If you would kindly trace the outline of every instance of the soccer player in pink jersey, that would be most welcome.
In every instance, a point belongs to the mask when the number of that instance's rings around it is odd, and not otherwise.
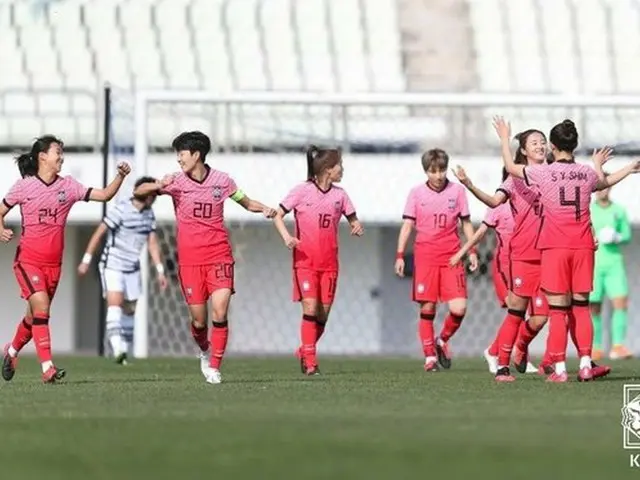
[[[568,378],[565,363],[569,324],[575,324],[575,339],[580,361],[578,381],[586,381],[594,378],[593,363],[591,357],[593,330],[588,301],[589,293],[592,289],[595,245],[590,218],[590,201],[592,192],[613,186],[630,174],[640,170],[640,162],[634,162],[606,178],[602,172],[602,164],[608,160],[611,150],[605,149],[593,153],[596,170],[589,166],[576,163],[573,153],[578,144],[578,133],[573,122],[566,120],[552,128],[550,135],[551,148],[555,162],[549,166],[529,165],[518,165],[512,160],[509,142],[511,126],[500,117],[496,117],[493,122],[501,141],[503,161],[508,172],[539,191],[544,216],[536,240],[536,246],[541,252],[541,285],[550,306],[547,351],[554,366],[554,371],[547,379],[552,382],[566,382]]]
[[[466,242],[462,247],[450,260],[450,265],[454,265],[460,262],[463,257],[482,240],[490,228],[494,229],[496,236],[496,245],[492,262],[492,278],[497,299],[502,308],[506,308],[509,290],[510,241],[515,227],[515,223],[510,204],[503,203],[493,208],[488,208],[483,222],[476,231],[472,239]],[[498,367],[499,338],[497,334],[490,348],[484,350],[484,356],[488,364],[491,373],[496,374]],[[471,184],[463,168],[459,166],[453,172],[463,185]],[[527,361],[525,373],[537,373],[537,368]],[[506,180],[508,176],[507,171],[503,169],[502,182]],[[521,324],[526,325],[526,321]]]
[[[395,265],[395,273],[403,278],[405,267],[405,250],[413,228],[417,230],[414,249],[414,264],[412,297],[420,306],[419,334],[425,358],[425,371],[438,371],[438,363],[447,370],[451,365],[451,353],[448,342],[459,328],[466,313],[467,299],[466,277],[463,263],[449,266],[449,258],[459,250],[458,222],[461,222],[465,237],[469,240],[474,236],[465,190],[461,185],[449,182],[446,176],[449,156],[443,149],[432,149],[422,155],[421,161],[428,180],[413,188],[409,193],[403,215],[403,223],[399,233]],[[437,301],[448,302],[449,311],[439,336],[434,338],[434,321]],[[478,265],[477,254],[473,250],[469,255],[472,272]]]
[[[231,296],[234,292],[234,259],[227,229],[224,224],[224,201],[230,198],[250,212],[262,213],[267,218],[275,217],[275,210],[249,197],[237,187],[236,183],[228,174],[210,167],[206,162],[206,157],[211,149],[211,141],[204,133],[197,131],[180,133],[173,141],[172,145],[177,154],[182,172],[165,176],[160,182],[142,184],[134,191],[134,195],[145,196],[153,192],[169,195],[173,201],[177,225],[177,251],[180,283],[191,317],[191,333],[200,350],[201,371],[208,383],[217,384],[222,381],[220,369],[229,334],[228,313]],[[211,298],[212,330],[208,340],[207,305]]]
[[[109,201],[117,192],[130,169],[127,163],[118,164],[116,178],[104,189],[87,188],[70,176],[59,176],[63,162],[63,142],[54,136],[46,135],[37,139],[29,152],[17,157],[17,164],[22,178],[11,187],[0,206],[0,241],[9,242],[14,233],[4,225],[4,218],[14,206],[19,205],[22,219],[22,231],[14,262],[14,272],[23,297],[27,302],[26,314],[19,324],[12,342],[5,346],[2,368],[2,376],[7,381],[12,380],[16,369],[18,353],[33,338],[35,342],[36,352],[42,368],[42,378],[45,383],[52,383],[63,378],[66,374],[65,370],[56,367],[52,360],[49,323],[50,309],[60,278],[64,244],[64,231],[70,210],[75,203],[81,201]]]
[[[280,203],[274,223],[286,246],[293,250],[293,300],[302,304],[301,345],[297,351],[303,374],[317,376],[320,372],[317,361],[317,344],[325,329],[336,293],[339,273],[338,230],[341,217],[345,216],[350,226],[352,236],[361,236],[365,232],[357,217],[355,209],[346,191],[335,184],[342,180],[343,170],[341,151],[334,149],[320,149],[312,145],[307,152],[307,180],[294,187]],[[291,211],[295,214],[295,231],[292,237],[284,223],[284,216]]]

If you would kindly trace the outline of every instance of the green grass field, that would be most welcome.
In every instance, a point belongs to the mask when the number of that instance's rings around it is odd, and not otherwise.
[[[640,361],[614,363],[614,373],[607,379],[585,384],[548,385],[539,376],[520,376],[514,384],[495,384],[480,360],[459,360],[450,371],[424,374],[420,360],[364,359],[322,359],[323,377],[307,378],[300,374],[295,360],[229,358],[224,365],[225,384],[215,386],[204,383],[196,360],[141,360],[127,367],[119,367],[106,360],[93,358],[64,358],[57,361],[70,372],[63,385],[41,385],[36,360],[24,357],[13,382],[0,385],[0,478],[16,480],[31,479],[225,479],[398,479],[442,477],[448,479],[568,479],[637,478],[640,473],[629,467],[629,452],[622,449],[621,410],[623,383],[640,383]]]

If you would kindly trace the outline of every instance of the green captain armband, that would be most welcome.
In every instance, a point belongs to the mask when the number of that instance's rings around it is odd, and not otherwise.
[[[239,202],[246,197],[245,193],[241,190],[239,189],[229,197],[235,202]]]

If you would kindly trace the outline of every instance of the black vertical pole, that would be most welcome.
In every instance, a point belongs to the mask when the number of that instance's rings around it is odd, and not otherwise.
[[[108,182],[110,149],[111,125],[111,87],[107,83],[104,88],[104,108],[102,158],[103,176],[102,182],[103,188],[107,186]],[[105,299],[103,298],[102,285],[101,285],[98,302],[99,302],[98,337],[98,353],[100,357],[105,355],[105,347],[106,307]],[[106,202],[102,202],[102,218],[106,217],[107,207]]]

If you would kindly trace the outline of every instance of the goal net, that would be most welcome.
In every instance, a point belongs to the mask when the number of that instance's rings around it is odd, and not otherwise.
[[[410,187],[425,180],[419,161],[422,149],[440,147],[450,152],[453,164],[462,163],[476,184],[491,192],[500,183],[501,167],[490,116],[497,111],[510,119],[516,131],[534,126],[545,131],[567,116],[574,119],[583,135],[583,146],[614,144],[633,137],[623,114],[597,99],[535,96],[454,95],[332,95],[260,93],[222,96],[204,92],[143,91],[114,109],[114,151],[116,159],[129,158],[134,164],[134,178],[144,174],[158,177],[179,169],[169,148],[172,138],[184,130],[201,130],[211,136],[213,147],[208,163],[230,174],[248,195],[275,207],[286,192],[305,177],[304,149],[310,144],[340,146],[345,153],[343,185],[349,192],[367,229],[363,239],[350,239],[346,228],[341,229],[340,244],[341,270],[337,298],[327,331],[320,346],[322,353],[354,355],[421,355],[416,333],[417,308],[410,300],[411,278],[399,279],[393,273],[397,234],[405,198]],[[299,341],[300,306],[291,302],[291,256],[270,222],[229,202],[225,210],[236,262],[236,290],[230,312],[230,354],[292,354]],[[175,223],[170,199],[160,198],[156,205],[158,232],[171,286],[165,291],[160,291],[144,254],[145,290],[136,315],[135,354],[140,357],[192,355],[195,351],[188,327],[189,317],[177,277]],[[494,239],[490,233],[480,247],[481,269],[468,277],[469,305],[466,321],[452,342],[457,355],[478,355],[489,344],[503,316],[494,296],[490,268]],[[485,208],[470,197],[472,218],[477,225],[482,219]],[[533,351],[542,351],[543,345],[538,341]]]

